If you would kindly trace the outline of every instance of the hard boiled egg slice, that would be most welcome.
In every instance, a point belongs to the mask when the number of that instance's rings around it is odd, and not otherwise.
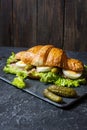
[[[64,70],[63,68],[63,74],[67,77],[71,79],[75,79],[79,78],[82,74],[82,72],[77,72],[69,70]]]
[[[16,66],[19,67],[23,68],[27,65],[22,61],[18,61],[17,63],[16,61]]]
[[[42,65],[41,67],[37,67],[36,70],[38,72],[46,72],[51,71],[51,68],[53,67],[49,67],[45,66],[43,67]]]

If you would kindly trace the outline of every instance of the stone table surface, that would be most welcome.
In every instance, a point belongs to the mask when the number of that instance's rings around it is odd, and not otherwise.
[[[75,104],[71,107],[66,109],[62,109],[50,104],[35,97],[12,86],[12,85],[6,83],[0,80],[0,130],[87,130],[87,97],[86,97],[80,101],[76,104]],[[3,47],[0,47],[0,58],[3,57],[8,57],[11,53],[12,51],[17,52],[26,48]],[[87,56],[87,53],[85,52],[68,52],[68,55],[75,57],[77,55],[81,58],[82,58],[85,63],[87,63],[87,58],[85,62],[84,58],[86,54]]]

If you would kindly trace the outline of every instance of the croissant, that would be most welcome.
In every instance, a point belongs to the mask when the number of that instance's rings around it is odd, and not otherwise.
[[[25,51],[18,52],[15,56],[15,58],[20,60],[27,64],[30,64],[36,66],[47,66],[56,67],[60,67],[60,68],[74,71],[79,72],[83,71],[84,67],[83,63],[80,60],[72,58],[68,58],[64,50],[63,50],[59,48],[57,48],[52,45],[38,45],[36,46],[35,46]]]

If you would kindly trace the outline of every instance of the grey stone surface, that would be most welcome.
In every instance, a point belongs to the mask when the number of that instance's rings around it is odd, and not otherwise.
[[[62,109],[54,106],[35,97],[12,86],[0,80],[0,130],[87,130],[87,96],[78,103],[71,107],[66,109]],[[22,50],[22,48],[8,48],[0,47],[0,57],[9,56],[12,51],[18,52],[17,51]],[[85,55],[87,55],[87,53],[80,53],[84,55],[81,55],[79,53],[80,57],[84,60]],[[72,55],[72,52],[70,52],[69,55]],[[87,63],[87,60],[83,62]]]

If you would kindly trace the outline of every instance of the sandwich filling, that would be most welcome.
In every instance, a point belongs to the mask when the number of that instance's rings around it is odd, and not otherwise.
[[[67,67],[65,68],[54,66],[49,66],[47,65],[39,66],[38,63],[36,67],[33,63],[31,65],[29,62],[25,63],[24,60],[23,60],[19,58],[17,60],[16,55],[15,53],[12,53],[10,57],[7,60],[6,66],[5,66],[3,70],[5,71],[3,72],[14,74],[17,76],[13,79],[12,84],[20,88],[24,88],[26,86],[25,81],[26,78],[38,79],[39,80],[42,82],[47,83],[51,83],[55,84],[59,86],[73,87],[77,87],[81,85],[82,84],[86,84],[86,81],[87,83],[85,76],[86,78],[87,67],[85,64],[84,69],[83,71],[76,71],[67,69]],[[50,61],[51,60],[47,61],[50,62]],[[35,51],[34,53],[36,53]],[[45,60],[44,58],[43,60]],[[34,62],[34,59],[33,60]]]

